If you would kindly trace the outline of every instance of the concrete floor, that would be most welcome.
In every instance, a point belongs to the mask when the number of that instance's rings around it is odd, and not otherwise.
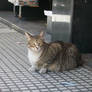
[[[87,67],[84,68],[84,67],[77,68],[73,70],[69,71],[66,71],[62,73],[56,73],[50,72],[47,74],[40,74],[36,72],[31,72],[27,70],[30,68],[29,60],[28,62],[27,56],[27,52],[26,39],[24,35],[15,30],[16,28],[11,25],[12,23],[17,25],[16,27],[18,26],[24,30],[22,31],[28,31],[32,33],[33,34],[38,34],[41,30],[45,30],[46,32],[46,21],[42,20],[34,20],[36,21],[31,20],[29,21],[25,20],[21,20],[15,17],[14,17],[12,12],[0,12],[0,16],[9,21],[10,25],[9,26],[7,21],[7,23],[2,21],[4,19],[0,18],[0,92],[92,92],[92,73],[91,69],[88,69],[89,66],[92,67],[92,54],[85,54],[83,55],[83,59],[85,59]],[[23,42],[25,44],[19,44],[19,42]]]
[[[32,72],[28,70],[30,68],[30,64],[27,58],[27,50],[26,39],[24,35],[18,32],[14,29],[8,26],[1,22],[0,23],[0,92],[92,92],[92,71],[88,70],[88,69],[83,67],[77,68],[73,70],[69,71],[66,71],[62,73],[56,73],[50,72],[46,74],[41,74],[37,72]],[[19,42],[23,42],[25,44],[19,44]]]
[[[45,35],[44,38],[46,42],[50,42],[51,40],[51,35],[46,33],[47,27],[46,22],[47,22],[46,18],[41,18],[43,19],[39,18],[34,17],[33,19],[33,17],[29,19],[29,18],[24,17],[20,19],[19,18],[14,16],[12,11],[0,11],[0,16],[2,19],[3,17],[2,22],[4,18],[5,19],[4,22],[10,26],[14,27],[15,29],[18,28],[17,32],[18,31],[21,30],[21,33],[26,32],[24,31],[30,32],[30,33],[35,35],[41,33],[39,32],[44,31]]]
[[[24,17],[20,19],[19,18],[14,16],[12,11],[0,11],[0,17],[1,17],[16,25],[21,28],[25,30],[26,31],[28,31],[33,34],[37,34],[41,31],[46,31],[46,19],[42,19],[34,18],[26,19],[28,18]]]

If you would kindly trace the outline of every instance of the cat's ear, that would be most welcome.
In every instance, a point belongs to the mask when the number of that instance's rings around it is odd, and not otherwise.
[[[27,32],[25,32],[25,36],[27,37],[28,41],[31,40],[32,36],[32,35]]]
[[[44,37],[44,32],[42,30],[39,35],[42,40]]]

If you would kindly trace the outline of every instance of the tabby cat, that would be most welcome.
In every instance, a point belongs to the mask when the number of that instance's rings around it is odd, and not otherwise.
[[[26,37],[28,41],[28,57],[31,64],[31,66],[30,70],[33,71],[37,70],[41,73],[46,73],[47,71],[60,72],[67,70],[73,69],[81,65],[82,65],[83,62],[82,62],[80,53],[79,52],[75,45],[74,45],[70,43],[65,43],[61,41],[52,42],[50,43],[46,43],[43,38],[44,34],[42,31],[39,35],[33,36],[30,34],[26,32],[25,33]]]

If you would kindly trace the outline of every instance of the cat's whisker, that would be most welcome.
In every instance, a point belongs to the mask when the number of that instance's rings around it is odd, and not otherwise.
[[[25,44],[25,42],[15,42],[18,44]]]

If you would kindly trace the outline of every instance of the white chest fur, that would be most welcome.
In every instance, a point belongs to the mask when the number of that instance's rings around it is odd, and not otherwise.
[[[29,49],[28,50],[28,57],[31,64],[32,65],[36,65],[34,64],[38,61],[41,54],[41,52],[37,53],[32,51]]]

